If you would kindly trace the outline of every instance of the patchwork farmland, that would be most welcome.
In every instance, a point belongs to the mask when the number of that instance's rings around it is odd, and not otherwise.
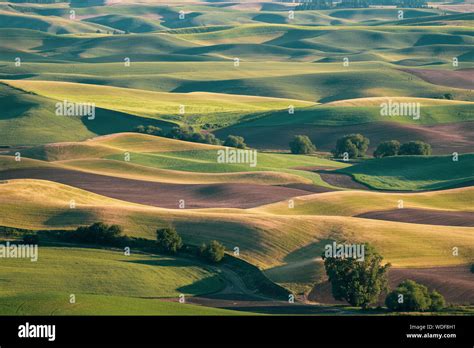
[[[349,1],[327,2],[279,1],[141,1],[0,1],[0,243],[38,244],[38,260],[0,256],[0,315],[382,315],[409,313],[472,315],[474,308],[474,70],[473,7],[469,2],[431,2],[408,8],[408,1],[398,1],[394,7],[373,5],[354,9]],[[387,287],[366,304],[356,305],[347,297],[338,298],[328,272],[327,248],[334,243],[363,246],[383,257],[380,266],[390,264],[385,276]],[[405,280],[412,280],[444,297],[443,308],[393,310],[385,299]],[[167,250],[159,241],[160,232],[176,234],[181,242],[177,250]],[[214,242],[225,251],[218,260],[206,258],[206,248]]]

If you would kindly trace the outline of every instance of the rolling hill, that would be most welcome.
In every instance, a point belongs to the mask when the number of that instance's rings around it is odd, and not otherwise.
[[[469,268],[474,258],[474,189],[474,94],[474,58],[473,15],[464,2],[452,4],[431,3],[424,8],[347,8],[347,1],[327,9],[309,10],[312,4],[267,1],[121,0],[36,3],[0,0],[0,232],[3,241],[36,232],[40,237],[39,262],[10,258],[0,262],[0,279],[10,286],[0,287],[0,315],[224,315],[265,313],[338,315],[384,313],[384,309],[358,311],[333,299],[321,256],[327,243],[371,243],[392,266],[388,276],[391,287],[408,278],[440,291],[449,304],[472,306]],[[174,226],[187,247],[176,255],[146,254],[134,249],[129,257],[119,250],[75,245],[48,239],[48,235],[64,233],[98,221],[122,226],[125,236],[147,239],[137,242],[150,244],[159,228]],[[233,163],[219,160],[219,151],[234,151],[229,147],[190,142],[133,132],[139,125],[160,127],[165,133],[175,126],[189,126],[224,140],[230,135],[243,136],[252,157]],[[422,140],[432,145],[433,155],[371,158],[378,143],[394,139],[404,142]],[[371,139],[366,157],[343,161],[330,154],[340,137],[358,132]],[[193,249],[212,240],[222,242],[228,254],[222,264],[203,263]],[[94,115],[66,116],[56,115],[57,103],[66,101],[95,104]],[[420,105],[420,117],[381,115],[385,103]],[[317,148],[316,153],[290,154],[289,144],[295,135],[307,135]],[[291,305],[254,285],[263,281],[266,287],[297,295],[297,303]],[[186,294],[186,304],[176,303],[179,294]],[[464,309],[449,307],[446,312],[464,313]],[[69,303],[69,295],[76,294],[76,304]]]

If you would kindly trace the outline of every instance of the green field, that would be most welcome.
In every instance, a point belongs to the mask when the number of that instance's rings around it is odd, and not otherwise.
[[[215,310],[178,303],[164,302],[164,298],[176,298],[180,295],[190,296],[217,291],[223,287],[224,282],[215,271],[203,265],[195,264],[188,260],[174,257],[163,257],[135,254],[124,256],[123,252],[92,249],[50,247],[40,246],[37,262],[32,262],[28,259],[4,259],[0,266],[3,281],[11,284],[0,292],[1,303],[0,308],[0,315],[128,315],[133,314],[148,315],[165,314],[196,315],[224,315],[233,313],[223,310]],[[74,303],[69,302],[71,294],[75,296]]]
[[[389,190],[405,190],[409,191],[430,190],[466,185],[472,185],[474,165],[474,154],[467,154],[458,156],[458,161],[453,161],[453,156],[415,156],[417,157],[404,156],[370,160],[341,170],[343,172],[352,175],[356,180],[376,189]]]
[[[214,316],[251,314],[256,315],[255,313],[248,313],[187,304],[149,299],[144,299],[121,296],[96,295],[86,294],[78,297],[75,304],[68,303],[70,294],[64,293],[37,293],[36,290],[33,294],[19,295],[14,295],[2,298],[2,304],[0,304],[0,314],[5,316],[34,315],[40,316],[51,315],[101,315],[105,316],[122,315],[146,315],[150,316],[185,315],[189,316],[204,315],[210,315]]]

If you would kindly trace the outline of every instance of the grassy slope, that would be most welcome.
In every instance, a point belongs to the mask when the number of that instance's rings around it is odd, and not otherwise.
[[[128,131],[141,124],[152,124],[168,129],[172,123],[135,116],[104,109],[96,108],[95,120],[89,120],[85,117],[78,117],[56,116],[55,111],[55,101],[19,90],[0,83],[0,99],[3,107],[0,116],[0,143],[11,145],[32,145],[48,143],[58,141],[66,141],[83,140],[98,135],[124,131]]]
[[[131,16],[110,14],[110,15],[99,16],[90,18],[84,20],[85,22],[94,23],[120,30],[135,33],[139,33],[156,31],[164,29],[159,23],[158,21],[150,19],[143,18],[136,16]]]
[[[182,293],[186,295],[193,295],[214,292],[220,289],[223,285],[216,273],[199,265],[186,260],[172,257],[158,257],[135,254],[124,256],[123,252],[88,249],[58,248],[39,246],[38,262],[32,262],[28,259],[5,259],[0,266],[3,278],[12,285],[1,291],[2,296],[13,295],[30,292],[34,289],[43,292],[53,292],[59,288],[63,291],[78,295],[83,294],[102,294],[106,293],[110,295],[136,297],[177,297]]]
[[[312,195],[301,197],[294,199],[294,208],[289,209],[287,202],[280,202],[253,209],[255,211],[275,214],[292,215],[304,215],[353,216],[372,211],[387,210],[397,209],[399,200],[403,200],[404,208],[431,209],[462,211],[472,211],[471,203],[474,199],[474,190],[472,187],[449,190],[421,193],[404,194],[358,191],[343,191]]]
[[[0,77],[11,79],[37,79],[116,86],[167,92],[184,93],[199,91],[296,99],[298,100],[328,102],[337,100],[381,96],[438,98],[449,92],[458,100],[472,100],[472,95],[464,90],[433,85],[408,73],[398,71],[399,66],[377,62],[354,62],[348,67],[342,67],[342,57],[335,63],[272,62],[270,65],[265,62],[242,61],[239,68],[234,67],[232,59],[225,62],[147,62],[135,62],[132,56],[132,65],[124,71],[123,59],[123,55],[112,63],[100,64],[78,63],[72,64],[25,63],[20,67],[13,68],[14,54],[9,61],[0,67]],[[354,84],[359,85],[357,89],[351,88]]]
[[[148,167],[146,166],[126,162],[96,158],[59,161],[53,163],[40,160],[35,160],[23,157],[21,162],[15,162],[13,157],[0,155],[0,170],[24,168],[36,168],[40,167],[63,168],[84,171],[98,174],[114,176],[139,180],[153,181],[165,183],[190,184],[231,183],[241,183],[275,185],[281,185],[297,183],[312,184],[311,178],[295,174],[265,171],[224,173],[209,173],[187,172]],[[27,151],[22,151],[24,156],[32,153]],[[45,156],[52,158],[50,154]]]
[[[87,84],[80,84],[44,81],[25,81],[9,81],[8,84],[17,88],[59,101],[66,100],[76,102],[84,102],[95,103],[97,107],[123,112],[139,116],[145,116],[153,118],[163,118],[182,121],[192,118],[206,115],[215,116],[216,121],[236,122],[246,114],[281,109],[287,109],[289,105],[300,106],[308,106],[312,104],[308,102],[270,98],[204,93],[192,93],[188,94],[151,92],[143,90],[128,89],[104,86],[98,86]],[[180,105],[185,105],[185,115],[180,115]]]
[[[11,285],[0,291],[0,314],[5,315],[123,315],[131,314],[138,315],[220,315],[233,313],[226,311],[167,302],[161,302],[158,298],[170,297],[176,298],[181,294],[190,296],[217,291],[223,286],[223,282],[214,271],[185,259],[134,254],[125,257],[121,252],[92,249],[63,248],[40,246],[38,262],[32,262],[27,259],[4,259],[0,266],[2,278]],[[75,294],[76,304],[69,303],[70,294]]]
[[[76,298],[76,304],[70,304],[68,301],[70,293],[30,293],[29,294],[13,295],[7,297],[3,297],[0,306],[0,314],[5,315],[94,315],[146,315],[153,316],[160,315],[164,316],[171,315],[210,315],[214,316],[229,315],[243,315],[242,312],[171,302],[167,302],[154,299],[147,299],[133,298],[122,296],[109,296],[84,294]]]
[[[302,125],[340,126],[373,122],[392,122],[419,125],[427,125],[456,122],[474,121],[474,117],[471,111],[474,105],[472,102],[455,101],[423,98],[410,98],[400,97],[386,98],[366,98],[343,100],[321,105],[296,109],[295,114],[289,117],[288,112],[282,111],[278,112],[268,112],[249,122],[235,126],[237,127],[291,126]],[[420,103],[420,119],[413,119],[414,116],[381,116],[381,104],[390,102],[395,103]]]
[[[57,34],[76,33],[92,33],[99,29],[100,30],[106,30],[111,28],[104,26],[91,23],[87,23],[71,20],[69,18],[65,18],[46,16],[31,15],[0,10],[0,27],[5,28],[14,29],[18,28],[25,29],[33,29]]]
[[[453,156],[405,156],[389,157],[381,159],[374,159],[362,162],[354,166],[342,169],[340,171],[352,175],[356,180],[376,189],[389,190],[409,190],[413,191],[424,190],[430,190],[450,187],[470,182],[474,179],[473,171],[474,169],[474,154],[459,155],[458,162],[453,161]]]
[[[266,153],[257,153],[257,166],[252,167],[248,164],[239,164],[217,163],[218,151],[225,147],[194,143],[134,133],[124,133],[111,136],[101,137],[87,142],[75,143],[53,144],[22,150],[22,155],[29,158],[52,161],[69,160],[60,164],[88,171],[102,172],[114,175],[123,176],[123,169],[130,170],[129,174],[136,178],[144,178],[148,180],[156,175],[155,180],[162,178],[166,181],[179,182],[183,180],[190,180],[195,183],[202,181],[207,182],[230,180],[259,183],[298,183],[314,183],[327,186],[320,178],[318,174],[294,169],[295,167],[314,166],[341,168],[348,165],[346,164],[313,156]],[[127,151],[130,155],[130,162],[126,162],[124,155]],[[174,178],[176,171],[183,172]],[[229,173],[228,177],[217,173]],[[191,173],[197,173],[195,179]],[[74,159],[83,160],[67,162]],[[204,173],[215,174],[211,176]],[[240,175],[230,173],[242,173]]]

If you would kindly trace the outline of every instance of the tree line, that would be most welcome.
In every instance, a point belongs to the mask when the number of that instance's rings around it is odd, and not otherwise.
[[[373,156],[378,158],[391,156],[406,155],[431,155],[432,151],[430,144],[424,142],[419,140],[409,142],[402,144],[397,140],[386,141],[381,142],[373,153]],[[370,143],[369,139],[361,134],[350,134],[342,137],[337,140],[335,149],[332,151],[335,158],[356,158],[365,157]],[[295,135],[289,144],[291,153],[296,154],[308,154],[316,152],[317,148],[311,141],[308,136],[302,135]]]

